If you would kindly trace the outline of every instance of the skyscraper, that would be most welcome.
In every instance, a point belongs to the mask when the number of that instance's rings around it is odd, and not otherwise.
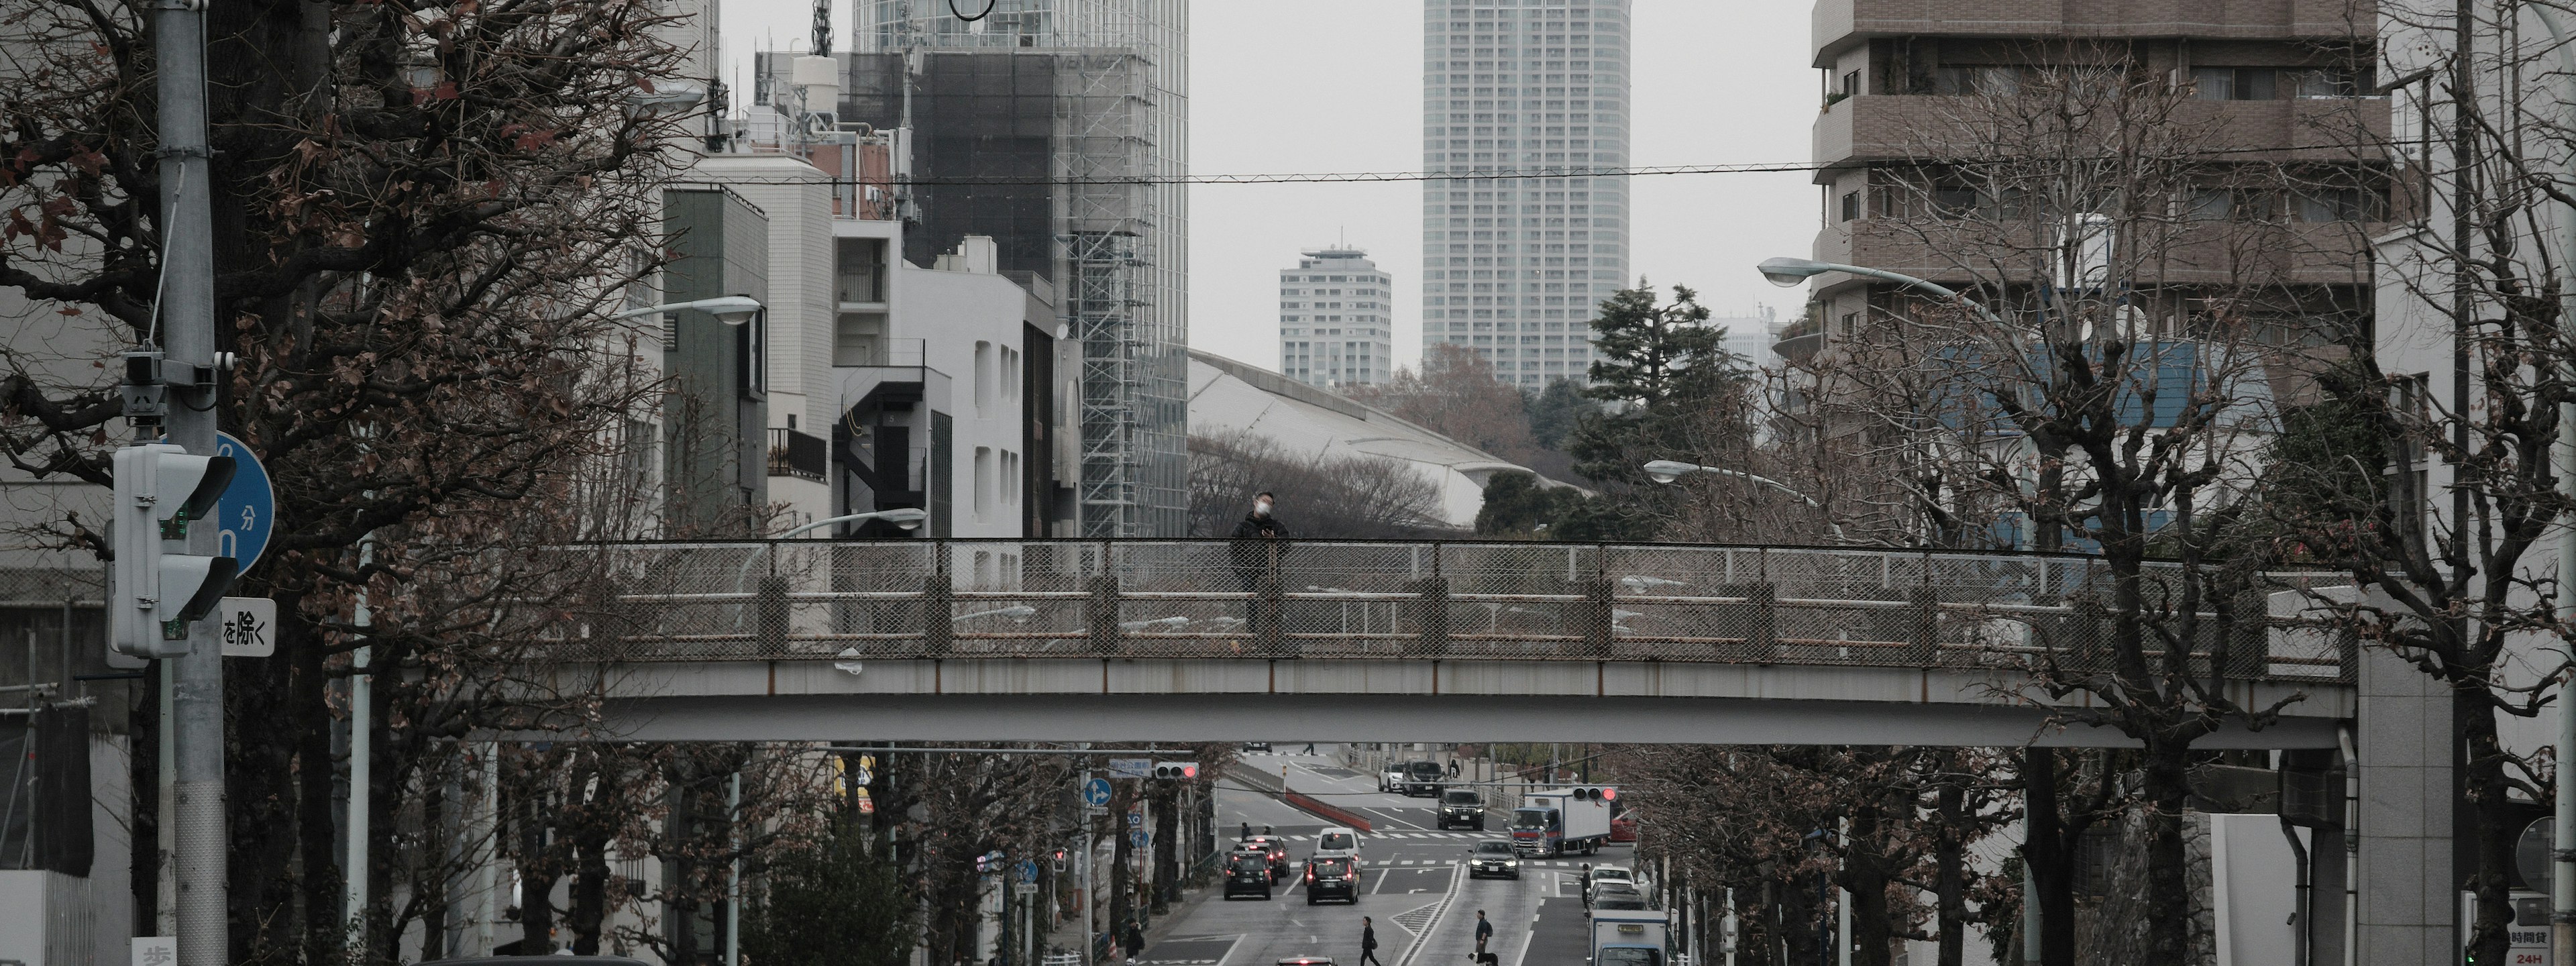
[[[1628,182],[1622,177],[1587,176],[1584,172],[1628,165],[1630,0],[1425,0],[1424,170],[1442,175],[1494,175],[1429,181],[1424,191],[1424,342],[1467,345],[1491,359],[1503,380],[1532,389],[1558,377],[1582,379],[1592,354],[1586,324],[1596,306],[1628,280]]]
[[[1383,383],[1389,379],[1391,363],[1390,276],[1365,257],[1365,250],[1340,246],[1305,251],[1297,267],[1280,271],[1280,372],[1316,387]]]

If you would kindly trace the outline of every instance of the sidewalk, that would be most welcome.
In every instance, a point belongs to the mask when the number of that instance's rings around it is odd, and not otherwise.
[[[1189,908],[1214,892],[1213,887],[1183,888],[1177,898],[1162,915],[1150,916],[1145,932],[1146,944],[1149,950],[1158,945],[1170,934]],[[1076,918],[1047,934],[1046,943],[1050,949],[1063,949],[1080,953],[1084,964],[1095,966],[1093,955],[1095,948],[1091,938],[1085,934],[1085,924],[1081,918]]]

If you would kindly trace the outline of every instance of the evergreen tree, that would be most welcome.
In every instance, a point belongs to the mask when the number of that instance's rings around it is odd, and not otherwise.
[[[1561,449],[1581,418],[1598,412],[1599,404],[1585,395],[1583,386],[1575,380],[1560,377],[1551,381],[1539,392],[1525,397],[1523,409],[1533,441],[1537,446],[1551,450]]]
[[[1599,315],[1590,323],[1601,358],[1589,367],[1590,385],[1582,394],[1609,407],[1578,419],[1569,446],[1578,473],[1601,484],[1645,485],[1640,465],[1652,459],[1701,459],[1693,438],[1706,445],[1713,425],[1726,437],[1742,424],[1740,400],[1743,371],[1723,348],[1724,328],[1707,326],[1710,314],[1687,286],[1673,286],[1673,301],[1658,306],[1653,290],[1641,280],[1639,287],[1623,290],[1601,303]]]
[[[761,966],[904,966],[910,962],[919,932],[917,903],[903,885],[897,869],[883,857],[869,853],[866,826],[856,822],[840,822],[824,840],[806,849],[788,850],[768,868],[766,893],[746,913],[742,946],[748,960]]]

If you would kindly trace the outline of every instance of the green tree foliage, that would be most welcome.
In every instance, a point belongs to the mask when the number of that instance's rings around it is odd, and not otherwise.
[[[1674,285],[1672,302],[1658,305],[1653,290],[1643,284],[1621,291],[1602,303],[1599,314],[1590,324],[1601,358],[1590,366],[1592,385],[1582,391],[1586,397],[1609,405],[1604,410],[1578,419],[1569,446],[1581,475],[1604,484],[1644,484],[1641,463],[1658,458],[1698,459],[1713,430],[1732,436],[1711,420],[1741,425],[1741,418],[1725,418],[1743,385],[1743,371],[1723,348],[1724,328],[1706,325],[1710,314],[1690,288]]]
[[[1540,447],[1551,450],[1561,450],[1581,418],[1597,414],[1600,408],[1596,401],[1586,397],[1582,385],[1571,379],[1559,378],[1550,382],[1539,392],[1525,396],[1523,408],[1533,442]]]
[[[765,893],[747,910],[742,947],[749,961],[760,966],[899,966],[910,962],[918,931],[918,908],[893,865],[868,851],[864,825],[843,822],[809,848],[787,850],[769,867]]]

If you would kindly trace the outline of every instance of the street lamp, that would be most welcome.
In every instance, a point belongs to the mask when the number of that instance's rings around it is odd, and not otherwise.
[[[1697,473],[1709,473],[1745,479],[1764,485],[1799,499],[1811,507],[1823,511],[1825,506],[1809,495],[1771,478],[1735,470],[1670,460],[1656,460],[1643,464],[1642,469],[1659,484],[1675,484],[1681,477]],[[1840,542],[1848,542],[1838,523],[1828,519],[1827,523],[1835,539]]]
[[[665,312],[695,309],[711,313],[721,323],[731,326],[744,325],[753,319],[764,307],[759,301],[748,296],[730,295],[684,302],[664,304],[629,310],[615,314],[612,318],[623,319]]]
[[[1954,290],[1924,279],[1891,271],[1847,264],[1818,262],[1806,259],[1779,257],[1763,261],[1756,267],[1765,279],[1780,287],[1791,287],[1803,283],[1813,276],[1830,272],[1840,272],[1894,282],[1923,290],[1944,299],[1961,302],[1975,309],[1989,322],[2001,321],[1992,311]]]

